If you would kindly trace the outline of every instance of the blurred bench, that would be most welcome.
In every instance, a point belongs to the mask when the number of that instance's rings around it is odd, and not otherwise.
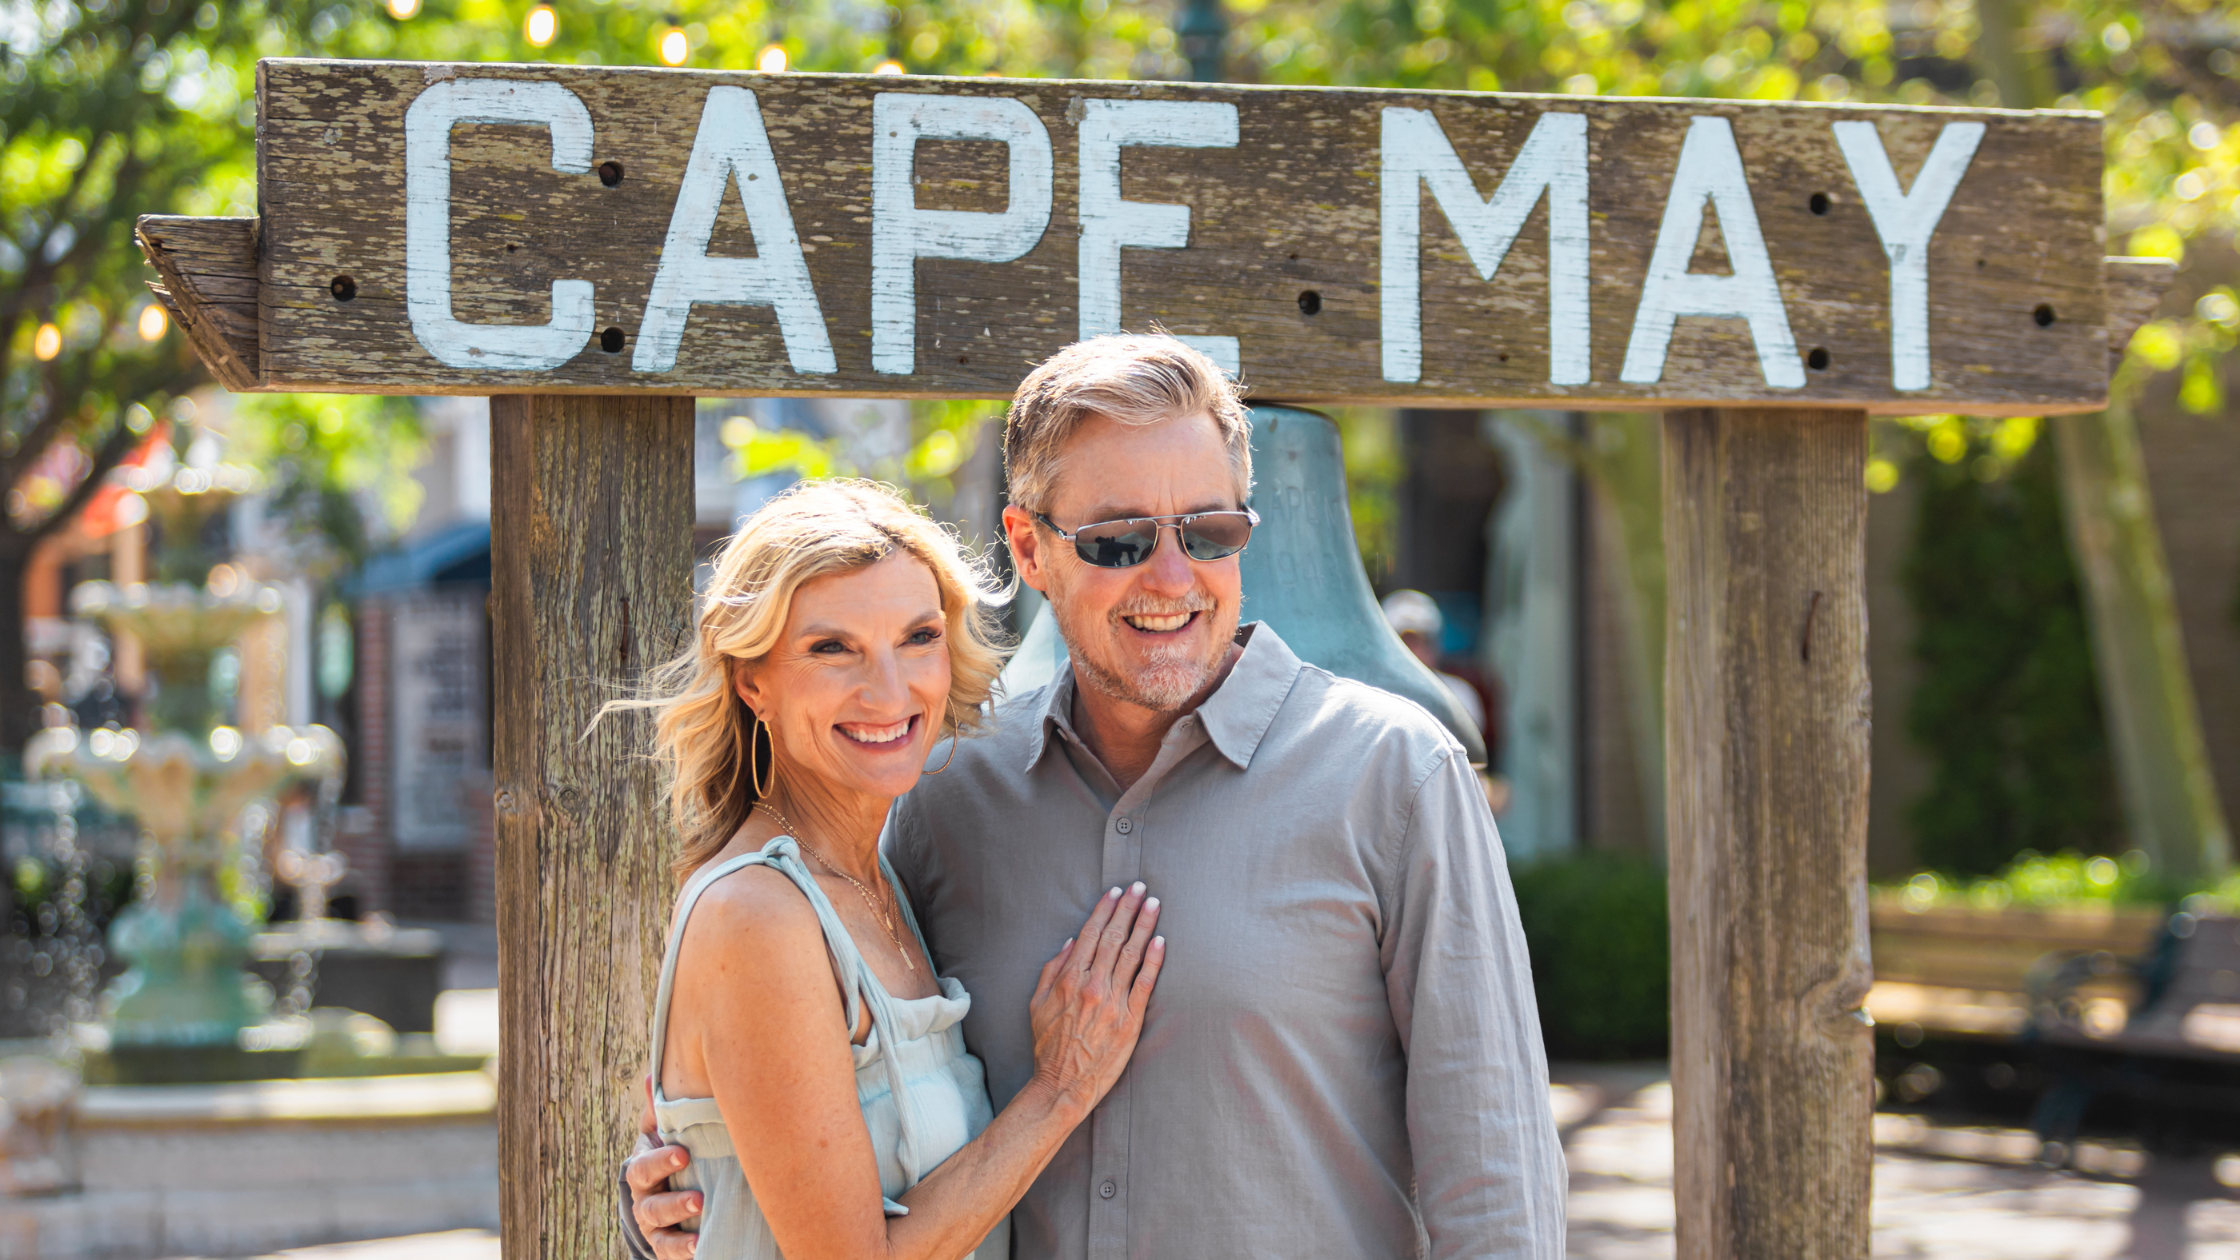
[[[2131,957],[2147,952],[2164,918],[2159,908],[2107,906],[1989,908],[1922,904],[1899,892],[1877,891],[1871,906],[1871,946],[1876,981],[1867,1005],[1877,1023],[1893,1030],[1900,1045],[1911,1047],[1928,1034],[2004,1040],[2020,1036],[2029,1025],[2033,970],[2081,956]],[[2097,974],[2080,978],[2076,991],[2080,1017],[2107,1032],[2124,1025],[2133,989],[2121,976]]]
[[[2158,1129],[2183,1135],[2204,1114],[2240,1115],[2240,918],[2182,912],[2170,914],[2149,947],[2128,958],[2102,950],[2044,959],[2029,997],[2030,1019],[2024,1033],[2049,1079],[2032,1115],[2032,1126],[2042,1140],[2066,1150],[2072,1144],[2096,1099],[2126,1107]],[[2113,1028],[2093,1018],[2093,988],[2114,985],[2128,989],[2132,1000],[2126,1019]]]

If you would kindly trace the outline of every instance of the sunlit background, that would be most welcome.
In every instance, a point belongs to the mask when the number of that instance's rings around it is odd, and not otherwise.
[[[399,1245],[398,1256],[494,1257],[496,1180],[488,1057],[497,1039],[488,648],[490,445],[482,400],[230,395],[211,384],[131,239],[139,214],[255,215],[255,62],[275,56],[666,66],[733,71],[1225,80],[1585,94],[2089,109],[2106,114],[2107,252],[2178,260],[2178,285],[2123,351],[2111,413],[2073,420],[1935,415],[1874,421],[1866,481],[1874,717],[1870,853],[1880,1088],[1877,1255],[2046,1256],[2240,1254],[2240,957],[2229,868],[2229,817],[2240,801],[2240,440],[2228,404],[2240,285],[2240,22],[2229,5],[2189,0],[1504,0],[983,0],[975,3],[346,0],[330,3],[61,0],[0,6],[0,480],[0,821],[0,1145],[0,1255],[35,1213],[42,1256],[236,1255],[352,1237],[480,1229]],[[1380,595],[1421,590],[1440,614],[1425,652],[1479,698],[1572,1159],[1574,1255],[1670,1255],[1662,717],[1663,572],[1658,427],[1645,416],[1339,410],[1359,555]],[[248,1084],[131,1084],[124,1056],[102,1057],[100,994],[122,968],[105,935],[150,878],[134,818],[20,774],[26,744],[65,731],[92,760],[129,757],[161,704],[148,644],[72,604],[73,590],[93,582],[183,582],[220,601],[270,589],[278,611],[208,662],[209,756],[243,765],[269,731],[333,730],[348,761],[328,796],[308,787],[236,826],[218,888],[251,928],[271,1014],[239,1048],[291,1073]],[[1001,503],[1000,402],[703,401],[697,434],[697,546],[798,477],[856,473],[896,481],[971,539],[988,541]],[[151,1089],[205,1118],[249,1086],[333,1121],[208,1147],[150,1184],[121,1134],[145,1132]],[[2111,1044],[2160,1020],[2194,1057],[2181,1069],[2156,1060],[2137,1091],[2084,1090],[2027,1047],[2054,1024]],[[378,1130],[332,1119],[338,1108],[435,1119]]]

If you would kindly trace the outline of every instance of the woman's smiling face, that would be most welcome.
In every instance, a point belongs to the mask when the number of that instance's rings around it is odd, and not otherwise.
[[[951,685],[951,665],[939,589],[931,570],[912,553],[900,551],[861,569],[814,578],[796,590],[779,643],[763,659],[738,669],[735,685],[741,698],[772,729],[778,781],[798,793],[810,782],[827,791],[897,798],[915,784],[941,727]]]

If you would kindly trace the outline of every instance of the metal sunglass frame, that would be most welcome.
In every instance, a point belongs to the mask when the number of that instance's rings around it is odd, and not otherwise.
[[[1134,568],[1149,561],[1157,552],[1159,530],[1171,528],[1175,531],[1179,548],[1186,558],[1198,563],[1212,563],[1239,555],[1249,543],[1250,532],[1261,523],[1261,518],[1249,504],[1238,509],[1158,516],[1117,518],[1087,523],[1070,532],[1058,526],[1045,513],[1035,512],[1033,518],[1072,546],[1077,558],[1093,567],[1116,569]],[[1082,532],[1102,526],[1125,524],[1134,522],[1150,522],[1153,527],[1153,544],[1143,557],[1131,564],[1115,565],[1100,564],[1084,554],[1077,536]],[[1223,555],[1202,559],[1191,554],[1182,532],[1185,526],[1192,521],[1215,516],[1243,516],[1248,524],[1246,542]]]

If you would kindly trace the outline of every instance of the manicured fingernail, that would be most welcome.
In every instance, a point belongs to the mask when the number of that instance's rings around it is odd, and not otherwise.
[[[1106,894],[1107,899],[1118,899],[1122,894],[1122,889],[1116,886]]]
[[[1075,939],[1069,937],[1062,943],[1060,953],[1062,954],[1072,948],[1075,943]]]
[[[1160,904],[1160,900],[1155,897],[1150,897],[1145,903],[1143,908],[1147,911],[1156,911]]]
[[[1143,882],[1139,881],[1131,885],[1131,893],[1141,895],[1145,890],[1146,886]]]
[[[1151,947],[1156,950],[1163,950],[1164,946],[1164,940],[1163,936],[1155,936],[1151,943]]]
[[[685,1162],[685,1156],[680,1152],[672,1156],[670,1161],[673,1168],[681,1168]]]

